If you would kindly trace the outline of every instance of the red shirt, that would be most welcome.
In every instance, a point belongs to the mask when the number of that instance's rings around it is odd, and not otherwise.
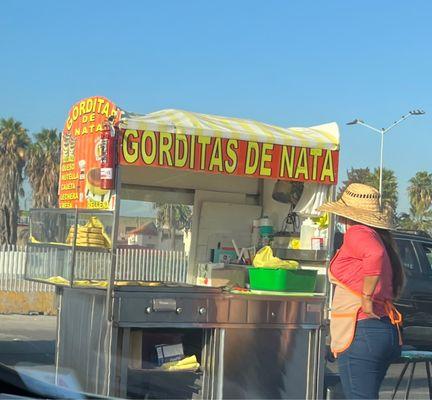
[[[391,263],[383,243],[378,233],[372,228],[362,225],[354,225],[349,227],[344,236],[344,240],[339,252],[333,259],[330,265],[330,269],[333,276],[351,289],[359,293],[363,292],[363,278],[366,276],[380,276],[372,298],[384,301],[393,299],[392,277],[392,270]],[[384,305],[379,303],[374,303],[374,313],[381,317],[387,315],[384,309]],[[360,310],[358,319],[368,318],[369,317]]]

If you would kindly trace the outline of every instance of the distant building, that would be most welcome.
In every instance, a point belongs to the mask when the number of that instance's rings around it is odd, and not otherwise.
[[[143,217],[128,217],[120,216],[119,220],[118,235],[118,244],[123,245],[127,245],[128,241],[129,233],[150,221],[155,222],[155,218]]]
[[[21,246],[27,244],[29,237],[29,211],[21,210],[20,210],[18,215],[17,230],[17,245]]]
[[[153,221],[148,221],[139,227],[128,232],[127,237],[127,244],[130,246],[137,246],[149,249],[185,251],[189,252],[190,244],[190,234],[188,235],[183,231],[175,231],[175,240],[173,241],[170,234],[172,234],[168,228],[159,229]],[[173,243],[175,247],[173,250]]]
[[[160,234],[154,222],[153,221],[149,221],[140,226],[127,232],[127,241],[128,245],[138,246],[150,249],[158,249],[160,244]]]

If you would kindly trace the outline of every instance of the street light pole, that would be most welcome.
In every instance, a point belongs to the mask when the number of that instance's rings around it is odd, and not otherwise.
[[[383,189],[382,191],[383,181],[383,159],[384,139],[384,135],[390,130],[403,121],[412,116],[416,116],[425,114],[425,111],[419,109],[413,110],[406,114],[386,128],[379,129],[365,123],[363,120],[357,119],[347,123],[347,125],[362,125],[376,132],[381,134],[380,160],[379,188],[380,199],[379,197],[380,208],[382,206],[382,197]]]
[[[380,160],[380,166],[379,185],[379,193],[380,195],[379,200],[379,204],[382,209],[382,196],[383,190],[382,192],[383,178],[383,158],[384,138],[384,133],[385,133],[384,129],[381,129],[381,141]]]

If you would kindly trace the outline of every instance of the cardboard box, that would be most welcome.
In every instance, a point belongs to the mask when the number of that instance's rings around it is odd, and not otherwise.
[[[179,344],[169,345],[163,344],[155,346],[157,359],[157,364],[160,366],[167,362],[183,360],[184,356],[183,343],[177,343]]]
[[[157,352],[156,347],[161,345],[162,342],[166,345],[174,345],[181,344],[183,340],[183,335],[179,333],[149,332],[141,329],[135,329],[131,331],[130,344],[130,351],[129,368],[136,369],[149,369],[157,367]]]
[[[248,273],[246,268],[242,266],[236,267],[225,266],[223,263],[204,263],[202,264],[198,264],[197,285],[204,286],[223,287],[231,284],[242,287],[247,283],[247,279]]]
[[[214,249],[213,258],[213,263],[222,263],[226,264],[237,260],[238,257],[236,251],[232,249],[218,248],[219,249]]]
[[[225,264],[221,263],[199,263],[198,265],[197,278],[197,285],[204,286],[212,286],[213,284],[213,271],[217,269],[223,269]]]

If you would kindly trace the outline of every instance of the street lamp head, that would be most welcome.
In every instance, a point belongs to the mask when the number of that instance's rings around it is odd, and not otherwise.
[[[409,113],[412,115],[421,115],[425,114],[425,111],[421,109],[416,109],[418,110],[411,110]]]
[[[348,125],[355,125],[361,123],[363,123],[363,121],[359,119],[355,119],[352,121],[345,124]]]

